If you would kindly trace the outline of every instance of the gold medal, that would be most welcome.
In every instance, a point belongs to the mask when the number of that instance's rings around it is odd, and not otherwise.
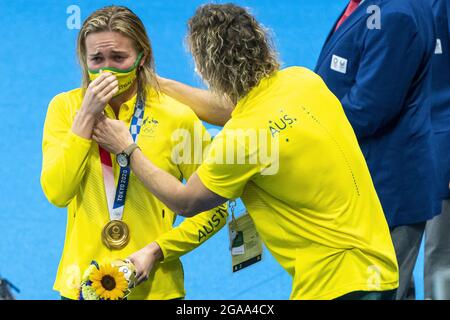
[[[102,235],[102,240],[105,246],[112,250],[119,250],[124,248],[128,244],[130,236],[129,235],[129,229],[127,225],[122,221],[116,220],[112,220],[103,228]]]

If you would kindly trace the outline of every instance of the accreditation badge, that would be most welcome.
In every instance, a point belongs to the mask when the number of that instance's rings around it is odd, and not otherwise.
[[[252,219],[247,212],[243,215],[235,219],[234,212],[235,204],[230,203],[230,207],[232,212],[232,220],[229,224],[230,248],[232,260],[232,266],[233,272],[239,271],[262,260],[262,243]]]

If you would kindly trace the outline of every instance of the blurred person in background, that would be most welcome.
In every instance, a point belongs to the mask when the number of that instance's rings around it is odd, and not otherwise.
[[[400,283],[397,293],[397,299],[414,299],[414,290],[410,290],[410,284],[427,221],[438,213],[433,209],[434,183],[433,174],[434,170],[431,139],[432,135],[430,117],[431,67],[435,44],[435,35],[432,12],[429,0],[351,0],[332,27],[321,53],[315,70],[341,102],[345,112],[355,132],[367,163],[390,228],[400,270]]]
[[[430,96],[432,108],[431,116],[434,134],[433,143],[435,153],[436,169],[435,183],[437,183],[436,198],[437,210],[442,213],[426,223],[425,233],[424,285],[424,299],[450,299],[450,291],[440,293],[436,292],[436,286],[438,282],[445,282],[443,277],[450,276],[450,154],[450,30],[450,0],[431,0],[436,26],[436,46],[433,58],[433,84]]]

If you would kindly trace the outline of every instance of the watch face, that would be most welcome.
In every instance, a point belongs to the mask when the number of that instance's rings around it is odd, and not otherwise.
[[[126,154],[125,154],[122,153],[117,155],[117,161],[120,167],[127,167],[128,165],[128,159]]]

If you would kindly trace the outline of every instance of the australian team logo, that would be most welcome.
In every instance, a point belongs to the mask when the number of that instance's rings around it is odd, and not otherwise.
[[[143,121],[143,122],[140,135],[141,134],[143,136],[153,138],[156,136],[156,131],[159,124],[159,121],[153,118],[154,117],[147,116]]]

